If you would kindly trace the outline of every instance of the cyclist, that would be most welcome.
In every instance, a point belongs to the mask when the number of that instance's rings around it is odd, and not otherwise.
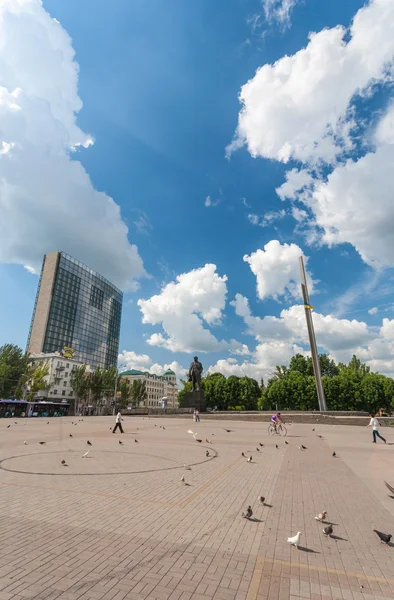
[[[274,415],[271,417],[271,421],[275,430],[276,434],[277,432],[277,425],[283,423],[283,421],[281,417],[281,413],[279,411],[278,413]]]

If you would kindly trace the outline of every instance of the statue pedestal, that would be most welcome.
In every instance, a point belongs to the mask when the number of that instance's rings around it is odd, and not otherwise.
[[[182,408],[194,408],[201,412],[206,412],[206,403],[205,396],[203,390],[199,390],[201,391],[196,391],[186,392],[183,397],[182,404]]]

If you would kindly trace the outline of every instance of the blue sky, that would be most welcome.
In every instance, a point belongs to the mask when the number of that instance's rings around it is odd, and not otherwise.
[[[389,22],[390,1],[376,0],[366,8],[363,1],[290,2],[291,12],[283,14],[283,0],[120,0],[110,6],[102,1],[56,0],[24,0],[17,15],[6,0],[1,34],[8,40],[0,54],[0,90],[5,90],[9,111],[0,112],[3,128],[0,132],[0,174],[5,183],[0,189],[3,241],[0,245],[0,342],[26,343],[38,278],[22,266],[37,269],[44,251],[63,249],[101,272],[125,289],[120,351],[127,365],[155,370],[170,364],[180,375],[196,351],[206,368],[266,377],[278,362],[286,363],[294,352],[308,350],[299,298],[296,259],[304,252],[312,284],[319,348],[344,361],[355,351],[375,369],[392,373],[391,346],[394,247],[387,242],[393,234],[392,208],[380,186],[389,189],[390,168],[379,174],[361,160],[388,162],[394,136],[391,120],[393,37]],[[309,184],[277,194],[290,171],[297,169]],[[237,131],[241,87],[248,83],[242,117]],[[382,51],[362,31],[377,29]],[[20,110],[12,112],[10,97],[16,88],[23,90],[15,98]],[[369,209],[376,214],[375,222],[356,220]],[[235,135],[240,147],[225,154]],[[22,43],[22,32],[29,36],[30,46]],[[353,158],[354,171],[345,162]]]

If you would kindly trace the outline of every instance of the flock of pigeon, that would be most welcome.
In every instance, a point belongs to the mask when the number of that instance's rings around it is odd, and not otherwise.
[[[373,530],[377,535],[381,542],[390,545],[392,535],[384,533],[375,529]],[[287,542],[294,546],[298,549],[300,544],[301,532],[297,532],[296,536],[288,537]],[[253,515],[253,510],[250,504],[242,514],[242,518],[249,520],[254,520]],[[327,538],[331,538],[333,534],[333,527],[332,523],[328,523],[326,527],[322,531]],[[324,510],[315,517],[315,520],[319,522],[326,523],[327,511]],[[261,506],[267,506],[264,496],[259,496],[258,500]],[[244,452],[242,452],[241,456],[248,459],[245,461],[249,463],[253,462],[251,453],[247,458]],[[394,487],[390,486],[386,481],[385,483],[386,486],[394,496]],[[301,444],[298,448],[302,451],[307,450],[307,447]],[[334,458],[338,457],[335,451],[333,451],[332,456]],[[260,441],[259,446],[264,448],[264,445]],[[317,435],[318,438],[324,439],[322,435]],[[260,453],[260,448],[256,447],[256,451]],[[288,445],[290,444],[285,439],[285,444]],[[275,444],[276,449],[279,449],[278,444]],[[312,429],[313,433],[316,429]]]
[[[392,535],[384,533],[374,529],[373,531],[376,533],[382,543],[390,545]],[[287,542],[294,546],[298,549],[300,545],[301,532],[297,532],[296,536],[288,537]],[[249,520],[254,520],[252,508],[250,504],[242,514],[242,518]],[[333,525],[329,522],[322,532],[327,538],[331,538],[333,534]],[[326,523],[327,511],[323,510],[314,519],[319,522]],[[186,432],[190,434],[197,443],[202,443],[202,439],[198,438],[198,434],[190,429]],[[251,463],[254,461],[251,453],[248,457],[243,451],[241,457],[247,458],[246,462]],[[264,496],[259,496],[258,500],[261,506],[271,506],[266,504]],[[394,496],[394,487],[385,482],[386,486]],[[180,480],[184,485],[189,486],[183,474]],[[61,465],[65,467],[69,466],[65,459],[61,459]],[[260,452],[264,444],[259,442],[260,447],[256,447],[256,452]],[[81,456],[88,459],[90,450],[88,450]],[[308,450],[302,443],[298,448],[302,451]],[[210,451],[206,448],[205,457],[211,457]],[[184,464],[185,470],[191,470],[190,466]],[[338,456],[334,450],[331,456],[335,458]],[[87,440],[87,446],[93,446],[92,442]],[[206,439],[206,443],[213,444],[213,441]],[[40,446],[47,443],[44,441],[39,441]],[[122,441],[118,440],[118,445],[124,445]],[[233,430],[224,429],[228,434]],[[322,435],[317,435],[317,438],[324,439]],[[289,441],[284,440],[285,445],[289,445]],[[279,445],[275,443],[275,448],[279,450]],[[134,439],[134,443],[138,443],[138,439]],[[161,429],[165,430],[165,427],[160,425]],[[73,422],[71,424],[75,426],[78,424]],[[73,438],[71,432],[68,437]],[[27,441],[24,441],[24,445],[27,445]],[[212,432],[211,436],[216,435]],[[6,427],[10,428],[11,424]],[[214,454],[211,458],[215,458]],[[83,419],[78,420],[83,422]],[[313,433],[316,430],[312,429]]]

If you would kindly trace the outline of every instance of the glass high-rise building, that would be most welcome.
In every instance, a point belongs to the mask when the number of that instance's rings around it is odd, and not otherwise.
[[[117,365],[123,293],[99,274],[77,260],[63,252],[53,252],[45,255],[43,262],[28,340],[27,351],[33,353],[61,352],[66,346],[73,349],[75,359],[91,366],[105,368],[113,367]]]

